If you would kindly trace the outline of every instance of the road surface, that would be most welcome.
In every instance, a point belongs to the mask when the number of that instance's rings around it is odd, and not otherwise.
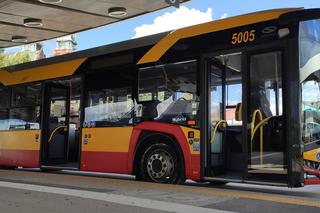
[[[102,212],[137,213],[151,212],[155,213],[170,212],[186,212],[195,213],[210,212],[225,213],[230,212],[251,213],[280,213],[284,212],[297,213],[320,213],[320,186],[309,186],[291,189],[282,187],[276,187],[241,184],[212,185],[204,183],[195,183],[190,181],[183,185],[175,185],[159,184],[135,181],[132,176],[66,171],[51,173],[44,173],[39,170],[0,170],[0,213],[38,213],[50,212],[98,213]]]

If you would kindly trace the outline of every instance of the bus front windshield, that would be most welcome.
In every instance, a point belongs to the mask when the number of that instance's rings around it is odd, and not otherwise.
[[[303,129],[302,134],[303,140],[305,144],[311,143],[320,140],[320,18],[315,20],[311,20],[300,22],[299,39],[299,46],[300,68],[300,79],[302,99],[302,120],[303,124],[302,127]]]

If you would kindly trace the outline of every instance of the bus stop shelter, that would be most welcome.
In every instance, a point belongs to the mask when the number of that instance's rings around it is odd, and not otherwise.
[[[188,0],[179,1],[171,0],[108,0],[0,0],[0,48],[5,48],[51,39],[102,26],[114,23],[168,7],[172,5],[177,6],[177,4]]]

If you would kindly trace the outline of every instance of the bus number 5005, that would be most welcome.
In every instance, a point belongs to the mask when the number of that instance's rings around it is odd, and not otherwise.
[[[256,36],[255,35],[256,30],[252,30],[248,31],[241,32],[235,33],[233,33],[232,38],[232,42],[231,42],[233,45],[238,44],[250,42],[254,41]]]

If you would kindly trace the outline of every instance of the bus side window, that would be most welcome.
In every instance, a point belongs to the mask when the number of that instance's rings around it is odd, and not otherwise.
[[[133,123],[132,122],[134,106],[131,94],[131,88],[120,88],[106,89],[108,88],[94,91],[88,91],[87,98],[88,96],[88,102],[85,108],[85,117],[84,126],[86,127],[94,124],[94,126],[126,126]]]
[[[139,109],[137,114],[142,116],[140,120],[153,120],[180,125],[195,127],[199,127],[198,116],[199,102],[199,98],[197,94],[197,61],[192,60],[190,61],[186,61],[175,63],[166,64],[142,68],[139,71],[139,77],[138,100],[139,105],[137,106]]]
[[[4,87],[0,87],[0,130],[9,130],[9,112],[8,107],[9,109],[9,103],[10,91],[9,89]]]

